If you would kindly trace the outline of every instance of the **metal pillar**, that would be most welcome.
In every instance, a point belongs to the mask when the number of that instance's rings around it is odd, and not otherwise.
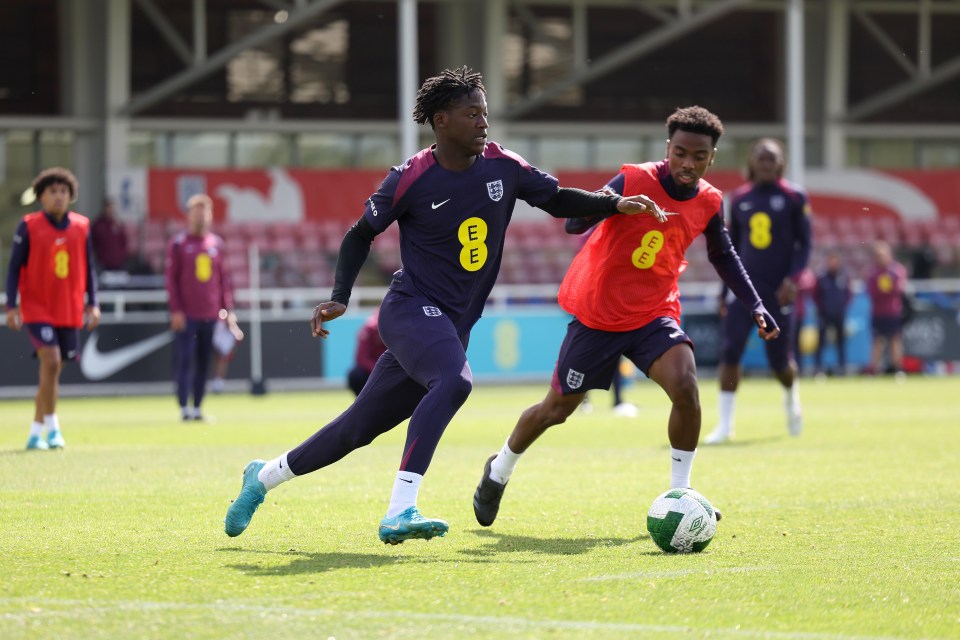
[[[790,179],[799,184],[803,184],[805,161],[804,62],[804,4],[803,0],[789,0],[785,14],[787,59],[786,82],[787,153],[788,155],[787,172]]]

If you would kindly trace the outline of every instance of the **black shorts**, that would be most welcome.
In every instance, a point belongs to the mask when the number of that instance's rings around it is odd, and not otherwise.
[[[873,336],[878,337],[890,338],[899,336],[902,330],[902,321],[900,316],[873,316],[871,319],[871,325]]]
[[[609,389],[621,356],[628,357],[646,376],[654,362],[669,349],[678,344],[685,343],[693,347],[693,343],[672,317],[661,317],[637,329],[624,332],[615,332],[591,329],[575,319],[571,321],[559,354],[551,386],[562,395],[585,392],[592,389]]]
[[[63,362],[79,360],[79,329],[74,327],[57,327],[43,323],[28,323],[24,325],[35,351],[41,348],[59,347]]]

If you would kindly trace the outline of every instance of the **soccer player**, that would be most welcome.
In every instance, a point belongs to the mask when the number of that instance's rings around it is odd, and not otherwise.
[[[799,436],[802,430],[802,416],[799,393],[798,369],[793,352],[793,306],[797,293],[797,280],[807,266],[811,250],[810,206],[803,188],[784,179],[785,157],[782,143],[765,137],[753,143],[748,162],[748,182],[734,191],[729,202],[730,237],[762,300],[786,335],[784,339],[767,342],[765,346],[768,363],[783,388],[788,432],[793,436]],[[734,435],[734,414],[735,396],[741,376],[740,364],[744,353],[752,320],[749,313],[738,305],[729,305],[729,296],[722,296],[720,306],[722,330],[721,355],[718,376],[720,389],[718,426],[704,440],[708,445],[729,441]]]
[[[236,327],[232,284],[224,265],[224,244],[222,239],[211,231],[213,208],[212,198],[204,194],[196,194],[187,201],[187,229],[174,236],[169,244],[165,264],[166,286],[171,317],[170,326],[174,333],[176,393],[183,421],[205,420],[201,408],[205,392],[212,353],[214,329],[220,318],[221,309],[226,311],[224,319],[229,327]],[[192,391],[192,406],[189,401]]]
[[[624,198],[559,187],[555,178],[529,165],[524,159],[487,138],[488,120],[486,94],[481,75],[465,67],[428,78],[419,89],[413,113],[414,121],[431,126],[436,142],[391,170],[341,244],[331,301],[316,306],[311,322],[313,335],[325,338],[331,333],[325,324],[345,313],[354,282],[375,237],[395,221],[400,227],[402,269],[397,271],[379,310],[379,331],[388,350],[380,357],[363,390],[347,410],[300,445],[270,461],[253,460],[244,469],[241,493],[226,512],[225,531],[230,537],[242,534],[267,492],[283,482],[330,465],[409,418],[406,439],[387,512],[379,526],[379,540],[392,544],[444,535],[449,529],[446,521],[423,517],[417,507],[418,490],[445,428],[472,391],[472,375],[465,351],[471,330],[481,314],[500,267],[506,229],[518,197],[558,218],[598,213],[656,213],[656,205],[646,197]]]
[[[721,213],[722,193],[702,179],[716,156],[715,146],[724,129],[719,118],[707,110],[696,106],[676,110],[666,121],[669,134],[664,161],[625,165],[605,188],[625,195],[644,193],[667,208],[665,223],[648,216],[589,218],[581,225],[600,224],[574,259],[559,289],[559,305],[574,316],[561,347],[551,385],[544,399],[524,411],[500,452],[488,458],[472,502],[478,523],[489,527],[495,520],[505,488],[521,455],[550,427],[564,422],[576,409],[589,389],[608,388],[621,356],[625,356],[665,391],[673,404],[668,423],[671,463],[670,488],[688,487],[701,426],[701,414],[692,341],[679,326],[680,311],[678,279],[686,264],[683,254],[698,235],[705,235],[709,259],[720,276],[742,301],[764,340],[775,339],[780,332],[774,320],[764,307],[731,244]]]
[[[78,192],[78,183],[72,172],[63,168],[51,168],[40,173],[33,182],[32,189],[42,209],[26,215],[19,224],[15,232],[6,283],[6,324],[12,330],[26,329],[39,363],[39,380],[35,403],[35,414],[26,448],[32,450],[64,448],[65,444],[56,411],[59,379],[65,362],[77,360],[79,352],[79,328],[85,325],[89,331],[99,325],[100,313],[98,304],[89,219],[68,209]]]
[[[885,345],[889,347],[887,373],[902,374],[903,345],[902,334],[903,298],[907,281],[906,268],[894,259],[891,248],[886,242],[878,241],[873,246],[874,264],[866,278],[867,292],[871,302],[871,319],[872,339],[870,373],[878,374],[883,372],[882,362]]]
[[[822,373],[822,355],[827,343],[828,332],[832,329],[838,357],[838,369],[841,376],[846,370],[845,328],[847,311],[852,298],[852,291],[849,277],[843,268],[839,253],[832,251],[828,254],[825,271],[817,277],[813,298],[817,307],[818,319],[818,341],[815,359],[817,373]]]

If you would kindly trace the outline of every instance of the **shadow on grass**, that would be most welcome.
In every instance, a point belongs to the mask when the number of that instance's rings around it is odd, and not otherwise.
[[[634,543],[649,537],[646,533],[630,538],[589,537],[568,538],[564,537],[539,537],[524,535],[501,534],[487,529],[473,530],[478,537],[485,539],[483,546],[472,549],[464,549],[461,554],[483,557],[512,552],[533,553],[548,555],[576,555],[586,553],[598,547],[618,547]]]
[[[232,547],[217,549],[221,552],[235,552],[247,555],[256,553],[291,557],[290,563],[283,565],[259,564],[254,562],[230,564],[224,566],[252,576],[271,576],[322,573],[339,569],[362,568],[372,568],[395,564],[403,560],[393,556],[374,553],[366,554],[362,553],[287,551],[274,551],[254,550]]]

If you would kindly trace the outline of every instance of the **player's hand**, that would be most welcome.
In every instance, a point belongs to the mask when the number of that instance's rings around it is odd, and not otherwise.
[[[238,324],[236,314],[232,311],[228,311],[225,309],[221,309],[219,313],[220,319],[225,322],[227,328],[233,336],[238,343],[244,339],[244,334]]]
[[[326,338],[330,332],[323,327],[323,323],[331,321],[346,313],[347,306],[333,301],[329,301],[316,306],[310,322],[313,337],[319,337]]]
[[[780,330],[775,321],[765,309],[761,308],[762,309],[754,314],[754,319],[758,329],[758,336],[765,341],[776,339],[780,334]]]
[[[654,201],[643,194],[626,197],[621,197],[617,204],[617,208],[620,213],[630,215],[647,212],[653,215],[660,222],[666,222],[666,215]]]
[[[786,277],[776,291],[776,296],[778,303],[782,306],[786,306],[791,304],[796,300],[798,293],[798,287],[795,281],[791,277]]]
[[[91,331],[99,325],[101,318],[101,312],[98,306],[86,306],[84,314],[84,323],[88,331]]]
[[[171,330],[175,332],[179,332],[186,329],[186,318],[184,312],[171,312],[170,326]]]
[[[19,331],[22,325],[22,318],[19,307],[6,310],[6,325],[12,330]]]

